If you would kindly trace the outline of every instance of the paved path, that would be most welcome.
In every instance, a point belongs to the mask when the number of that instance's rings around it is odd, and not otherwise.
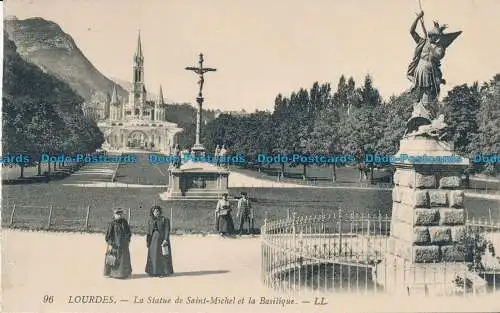
[[[102,234],[80,234],[29,232],[2,230],[2,307],[2,312],[178,312],[250,312],[254,313],[291,312],[408,312],[416,311],[457,312],[500,309],[498,299],[489,298],[454,298],[454,300],[409,298],[405,297],[371,296],[337,294],[324,296],[328,305],[318,306],[300,303],[304,300],[315,302],[312,295],[294,295],[273,293],[260,283],[260,244],[258,238],[222,239],[218,237],[181,236],[172,238],[175,276],[164,278],[149,278],[143,274],[146,250],[144,237],[134,236],[131,244],[132,264],[134,271],[133,278],[128,280],[116,280],[102,277],[104,245]],[[134,296],[146,297],[183,298],[187,302],[187,297],[220,296],[255,298],[256,304],[141,304],[133,304]],[[117,304],[68,304],[69,296],[107,296],[114,296]],[[283,305],[275,304],[259,304],[260,298],[274,299],[278,296],[282,299],[294,299],[298,304]],[[42,300],[45,295],[54,296],[54,304],[43,304]]]
[[[111,182],[113,176],[117,165],[116,163],[100,163],[96,164],[88,164],[84,166],[79,170],[71,174],[69,177],[64,180],[64,183],[72,183],[95,182]]]

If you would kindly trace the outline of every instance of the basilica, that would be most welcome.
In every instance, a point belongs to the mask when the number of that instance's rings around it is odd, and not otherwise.
[[[157,99],[149,99],[145,85],[144,76],[144,58],[142,48],[141,39],[139,33],[136,52],[133,59],[133,65],[132,86],[127,99],[120,99],[117,89],[115,84],[111,94],[100,108],[92,110],[89,108],[84,108],[84,112],[96,119],[98,125],[105,137],[105,142],[103,148],[114,150],[123,150],[135,148],[171,153],[176,142],[176,134],[182,131],[177,124],[167,121],[166,111],[167,105],[164,100],[162,88],[160,87]]]

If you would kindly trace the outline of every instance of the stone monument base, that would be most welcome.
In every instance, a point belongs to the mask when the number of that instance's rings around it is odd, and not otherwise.
[[[459,293],[479,292],[485,288],[485,281],[475,273],[469,271],[467,266],[472,260],[470,248],[465,242],[466,230],[466,211],[464,205],[464,191],[461,177],[464,169],[468,167],[469,160],[455,156],[451,144],[426,136],[404,137],[400,142],[400,149],[397,155],[396,171],[394,175],[393,201],[390,234],[386,255],[383,262],[377,265],[376,282],[387,290],[393,292],[410,294],[445,295]],[[468,286],[464,288],[457,280],[467,281]]]
[[[169,168],[169,184],[166,192],[160,194],[161,200],[194,200],[219,199],[223,193],[228,193],[228,177],[230,173],[228,170],[209,163],[195,162],[187,162],[179,168]]]

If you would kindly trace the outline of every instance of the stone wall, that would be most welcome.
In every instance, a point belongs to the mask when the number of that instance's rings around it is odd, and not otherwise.
[[[390,247],[392,254],[414,263],[455,262],[467,261],[470,257],[466,251],[464,241],[466,216],[464,205],[464,192],[461,188],[461,172],[464,167],[452,164],[426,165],[422,164],[414,165],[398,165],[394,178],[395,185],[392,195],[393,200]]]

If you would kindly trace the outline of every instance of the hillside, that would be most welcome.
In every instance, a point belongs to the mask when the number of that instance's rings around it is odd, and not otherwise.
[[[128,99],[128,91],[132,86],[131,82],[118,78],[108,78],[101,74],[79,49],[71,36],[63,31],[57,23],[40,18],[32,18],[21,20],[10,18],[4,22],[6,32],[17,48],[17,52],[26,62],[34,64],[44,72],[66,83],[79,95],[86,101],[103,101],[107,93],[112,90],[114,83],[118,85],[119,96],[123,99]],[[195,135],[196,108],[189,104],[168,103],[167,112],[167,120],[176,123],[185,131],[180,135],[179,144],[184,147],[189,147],[194,143]],[[215,115],[213,111],[203,110],[203,117],[208,122],[214,119]],[[148,90],[148,99],[157,100],[157,90]],[[168,90],[168,86],[164,86],[164,90]]]
[[[103,136],[94,122],[84,117],[81,107],[84,99],[72,90],[68,84],[49,74],[45,73],[38,67],[25,61],[16,51],[16,45],[4,35],[3,94],[2,118],[3,122],[2,154],[26,153],[31,155],[32,159],[45,152],[54,153],[92,152],[102,144],[104,140]]]
[[[5,20],[4,25],[9,38],[14,42],[17,47],[17,51],[25,60],[36,65],[46,72],[69,84],[73,90],[74,90],[87,101],[103,101],[107,93],[112,91],[114,82],[106,77],[89,61],[78,47],[72,37],[61,29],[59,25],[51,21],[36,17],[23,20],[13,19],[12,18]],[[127,97],[128,93],[125,89],[119,87],[118,92],[121,97]]]
[[[166,111],[167,118],[169,121],[179,124],[177,125],[185,130],[178,135],[178,142],[181,148],[191,148],[195,141],[196,125],[196,108],[188,103],[184,103],[180,104],[175,103],[168,105]],[[203,110],[202,116],[206,123],[215,120],[215,115],[214,111],[208,110]],[[202,130],[203,132],[203,125]]]

